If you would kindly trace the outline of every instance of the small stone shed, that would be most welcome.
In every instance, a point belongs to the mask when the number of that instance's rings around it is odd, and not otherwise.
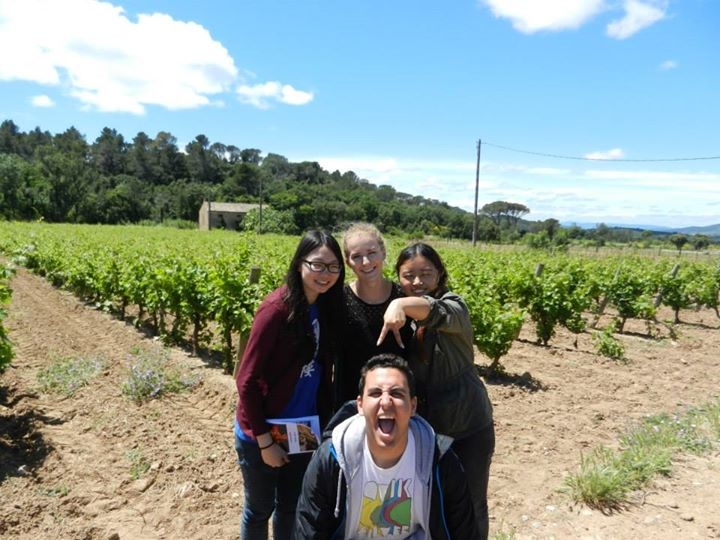
[[[218,228],[223,228],[231,230],[237,230],[245,215],[251,210],[259,208],[260,204],[250,203],[239,203],[213,202],[205,200],[199,209],[198,226],[200,230],[208,230]]]

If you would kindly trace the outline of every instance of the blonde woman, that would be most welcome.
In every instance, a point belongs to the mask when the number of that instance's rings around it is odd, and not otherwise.
[[[369,358],[381,353],[393,353],[405,358],[405,349],[392,334],[380,342],[377,342],[384,323],[383,316],[391,301],[403,295],[400,286],[384,275],[384,267],[387,253],[384,240],[379,230],[372,224],[360,222],[351,225],[344,231],[342,243],[345,262],[356,278],[344,286],[344,300],[346,309],[342,353],[335,373],[336,407],[348,400],[355,400],[358,395],[358,382],[361,368]],[[398,330],[401,342],[405,338],[409,342],[413,335],[409,323]]]

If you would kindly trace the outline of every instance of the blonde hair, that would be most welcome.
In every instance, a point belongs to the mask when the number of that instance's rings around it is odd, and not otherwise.
[[[375,238],[383,252],[386,253],[386,249],[384,239],[378,228],[373,224],[365,222],[355,222],[348,226],[343,233],[342,244],[343,252],[346,258],[349,256],[348,239],[353,236],[360,234],[366,234]]]

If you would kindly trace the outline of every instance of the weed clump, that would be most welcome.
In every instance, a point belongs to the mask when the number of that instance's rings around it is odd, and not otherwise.
[[[139,351],[129,357],[128,362],[128,374],[121,387],[122,393],[137,402],[142,402],[161,397],[166,394],[173,393],[178,393],[195,386],[199,383],[199,377],[188,373],[182,369],[171,365],[167,351]]]
[[[672,415],[662,414],[648,416],[637,426],[620,437],[620,446],[618,451],[599,446],[589,454],[582,456],[579,471],[565,477],[565,491],[576,501],[604,511],[618,510],[626,505],[629,493],[642,488],[651,482],[655,476],[670,476],[674,455],[685,452],[700,455],[713,451],[720,442],[720,401],[702,407],[689,409],[685,413]]]
[[[40,370],[37,376],[40,387],[43,392],[60,394],[66,397],[70,397],[79,389],[89,384],[90,380],[102,372],[107,363],[103,355],[89,358],[65,358],[57,361]]]

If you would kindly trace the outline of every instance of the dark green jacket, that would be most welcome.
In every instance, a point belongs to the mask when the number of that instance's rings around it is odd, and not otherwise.
[[[425,418],[437,432],[459,439],[477,432],[489,426],[493,420],[491,402],[484,384],[480,378],[474,362],[473,331],[467,306],[460,296],[451,292],[447,292],[439,298],[424,296],[430,303],[430,313],[426,319],[418,321],[412,350],[409,356],[409,364],[415,375],[417,383],[418,406],[417,413]]]

